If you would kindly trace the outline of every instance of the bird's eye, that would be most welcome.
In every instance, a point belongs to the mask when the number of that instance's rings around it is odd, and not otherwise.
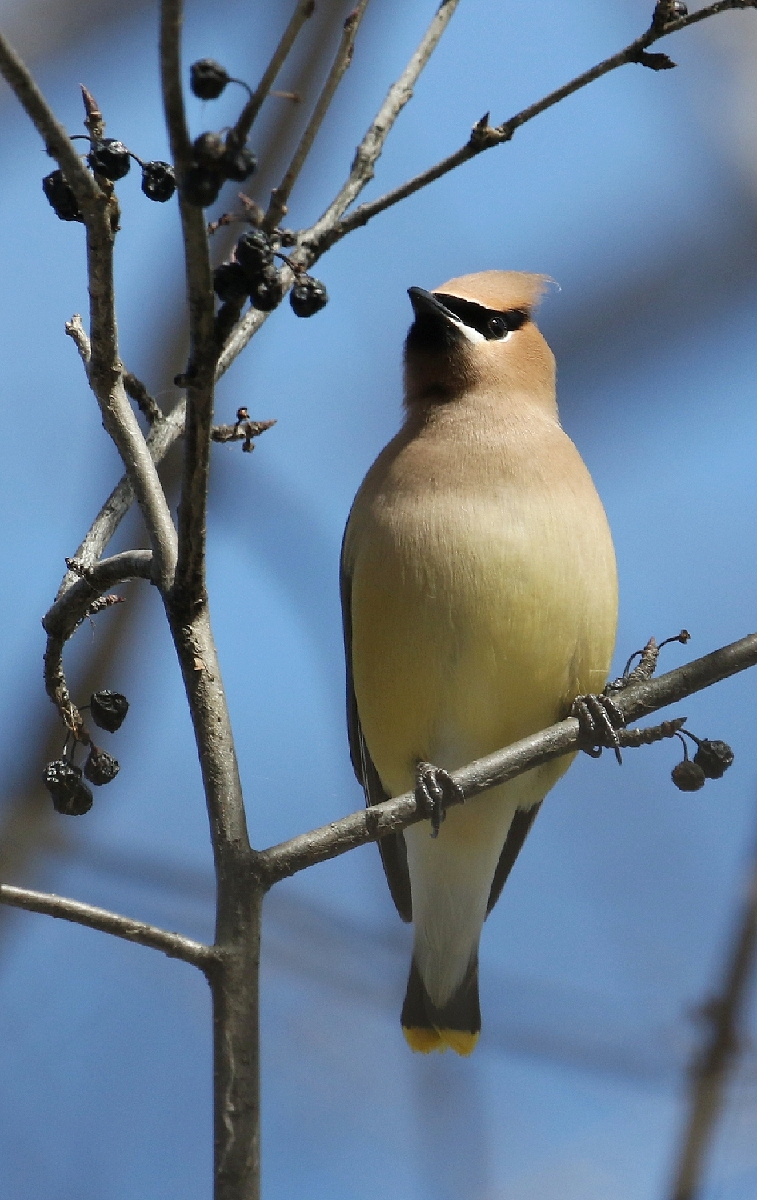
[[[501,315],[492,315],[487,322],[487,334],[493,339],[503,338],[508,331],[508,325],[505,317]]]

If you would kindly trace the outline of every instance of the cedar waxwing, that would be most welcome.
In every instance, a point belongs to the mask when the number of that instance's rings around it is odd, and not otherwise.
[[[491,271],[452,280],[433,292],[410,288],[414,317],[405,346],[405,422],[371,467],[354,501],[342,548],[342,594],[347,666],[347,708],[352,761],[369,805],[419,787],[431,795],[446,773],[565,718],[576,696],[602,691],[614,646],[617,612],[616,564],[606,516],[585,464],[560,426],[555,395],[555,359],[531,317],[547,278],[518,272]],[[425,821],[378,842],[391,894],[402,919],[414,922],[413,958],[401,1020],[407,1042],[416,1051],[450,1048],[469,1055],[479,1035],[478,946],[483,923],[496,901],[544,797],[573,760],[569,755],[536,768],[449,812],[432,834]],[[418,782],[418,770],[431,773],[430,788]]]

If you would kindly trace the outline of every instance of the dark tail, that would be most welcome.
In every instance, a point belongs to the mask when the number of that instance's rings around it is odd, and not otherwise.
[[[469,1055],[476,1045],[481,1026],[478,986],[478,961],[476,953],[461,984],[445,1004],[438,1008],[432,1003],[414,959],[411,964],[407,990],[401,1016],[401,1022],[406,1040],[414,1051],[425,1053],[435,1050],[444,1051],[448,1046],[461,1055]]]

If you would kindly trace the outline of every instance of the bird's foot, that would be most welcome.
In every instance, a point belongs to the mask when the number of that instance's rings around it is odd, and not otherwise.
[[[622,763],[622,759],[618,731],[624,728],[626,723],[625,718],[610,696],[604,692],[599,694],[589,694],[576,697],[570,709],[570,715],[578,719],[581,733],[587,744],[582,747],[591,757],[600,757],[603,748],[613,749],[618,763]]]
[[[681,632],[658,643],[651,637],[643,649],[635,652],[629,659],[620,677],[607,683],[602,693],[579,696],[573,702],[569,715],[578,718],[581,733],[587,744],[582,747],[591,757],[600,757],[603,748],[613,748],[618,762],[622,763],[618,731],[625,730],[626,720],[612,698],[635,684],[648,681],[654,674],[661,649],[672,642],[687,643],[691,635],[684,628]],[[628,735],[627,744],[639,744]],[[667,729],[671,724],[665,721],[659,729]],[[661,736],[671,736],[670,732],[661,732]],[[632,668],[632,664],[638,659],[637,665]]]
[[[422,760],[416,767],[415,797],[417,802],[430,817],[432,838],[436,838],[446,814],[446,804],[465,801],[462,790],[447,771]]]

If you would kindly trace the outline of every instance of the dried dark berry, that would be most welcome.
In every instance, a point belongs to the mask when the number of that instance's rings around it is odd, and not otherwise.
[[[85,778],[97,786],[102,786],[112,781],[119,772],[120,766],[117,760],[105,751],[91,743],[90,751],[84,766],[83,771]]]
[[[708,739],[703,739],[698,742],[698,749],[693,760],[701,769],[706,777],[710,779],[719,779],[732,764],[734,760],[733,752],[728,744],[719,740],[712,741]]]
[[[218,196],[224,181],[221,175],[216,171],[200,165],[194,165],[189,168],[184,178],[183,195],[188,202],[199,207],[206,207],[214,202]]]
[[[55,810],[65,815],[83,815],[93,806],[93,792],[82,780],[82,771],[72,763],[62,759],[47,763],[43,775],[43,781],[52,798]]]
[[[223,303],[240,304],[245,301],[249,293],[250,287],[249,279],[239,262],[221,263],[214,271],[213,278],[214,290]]]
[[[83,221],[75,195],[60,169],[58,169],[42,179],[42,185],[44,193],[59,219],[66,221]]]
[[[129,704],[125,696],[107,689],[103,689],[92,694],[90,700],[90,712],[92,719],[97,726],[113,733],[121,726],[128,712]]]
[[[105,139],[93,143],[87,158],[88,164],[94,172],[112,181],[116,181],[124,177],[130,171],[131,161],[128,149],[121,141],[114,139]]]
[[[322,282],[307,275],[298,279],[292,288],[289,296],[292,309],[297,316],[303,318],[310,317],[322,309],[328,303],[328,294]]]
[[[276,308],[283,298],[284,294],[284,286],[279,273],[274,266],[267,266],[261,271],[259,276],[250,289],[250,299],[254,307],[263,312],[269,312]]]
[[[176,182],[173,167],[168,163],[158,160],[143,163],[141,188],[144,194],[151,200],[162,203],[170,200],[176,190]]]
[[[190,88],[194,95],[201,99],[206,100],[214,99],[221,95],[230,79],[224,67],[213,59],[207,58],[192,63],[190,67]]]
[[[221,171],[221,161],[226,151],[226,145],[223,137],[218,133],[209,131],[203,133],[196,138],[193,144],[193,150],[194,162],[217,171]]]
[[[245,146],[235,150],[227,147],[220,164],[220,168],[226,179],[238,182],[244,182],[253,174],[257,166],[257,160],[254,154]]]
[[[672,781],[679,790],[690,792],[699,790],[705,785],[705,774],[701,766],[689,759],[685,759],[674,767],[671,773]]]
[[[268,236],[263,230],[253,229],[242,236],[236,244],[235,253],[236,260],[241,264],[251,284],[258,281],[264,269],[273,265],[273,251]]]

